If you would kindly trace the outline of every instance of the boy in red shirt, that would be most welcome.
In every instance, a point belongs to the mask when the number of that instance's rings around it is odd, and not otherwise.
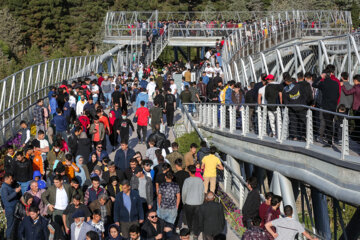
[[[147,129],[148,121],[150,114],[148,108],[144,107],[145,103],[146,102],[142,101],[140,103],[140,108],[138,108],[135,114],[135,117],[137,117],[137,133],[140,145],[141,144],[146,142],[147,133]],[[143,137],[141,141],[141,130]]]

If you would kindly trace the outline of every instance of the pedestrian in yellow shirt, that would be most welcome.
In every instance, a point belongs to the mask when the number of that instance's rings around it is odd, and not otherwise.
[[[215,192],[216,182],[216,171],[217,169],[222,170],[224,169],[222,164],[220,160],[217,156],[215,156],[216,151],[216,147],[212,146],[211,148],[210,146],[210,154],[202,158],[202,164],[201,168],[204,172],[203,176],[204,178],[204,190],[206,194],[208,192],[209,182],[210,184],[210,190],[211,192]]]

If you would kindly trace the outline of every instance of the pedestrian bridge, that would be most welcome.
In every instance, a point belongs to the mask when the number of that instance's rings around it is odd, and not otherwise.
[[[32,110],[38,98],[46,98],[49,86],[59,86],[63,80],[70,81],[79,77],[88,76],[91,71],[115,74],[129,70],[140,61],[140,56],[144,55],[141,45],[147,32],[157,28],[159,33],[145,56],[145,63],[149,64],[156,60],[166,46],[213,46],[216,38],[226,37],[222,53],[225,82],[233,79],[245,86],[259,81],[261,73],[273,74],[279,82],[282,81],[282,72],[289,72],[293,77],[300,71],[318,73],[328,64],[335,64],[337,77],[343,71],[349,72],[350,78],[359,72],[359,34],[351,32],[351,16],[349,12],[333,11],[306,11],[250,13],[256,21],[244,23],[242,12],[212,13],[166,13],[156,12],[109,12],[106,17],[104,42],[116,45],[102,55],[73,57],[50,60],[30,66],[0,81],[1,96],[0,101],[0,141],[4,142],[16,133],[21,119],[32,120]],[[303,133],[305,137],[302,142],[289,140],[289,106],[222,105],[203,103],[197,105],[197,117],[192,117],[186,105],[182,122],[188,131],[195,130],[201,138],[216,146],[224,155],[223,159],[225,167],[223,186],[227,193],[231,194],[241,207],[246,197],[247,189],[244,179],[253,174],[258,177],[262,192],[270,190],[284,198],[284,204],[291,204],[303,216],[308,215],[307,227],[324,239],[336,238],[338,221],[343,231],[342,239],[356,239],[360,234],[358,227],[360,220],[360,185],[358,180],[360,176],[360,147],[354,139],[354,117],[333,114],[342,119],[338,142],[327,148],[316,142],[316,135],[322,131],[317,127],[322,110],[308,107],[306,113],[306,128]],[[268,107],[276,107],[276,133],[274,138],[267,135],[268,123],[267,115]],[[343,204],[354,206],[357,210],[349,221],[344,221],[339,201]],[[331,230],[327,198],[332,202],[333,212],[336,223]],[[161,36],[159,25],[171,21]],[[226,24],[230,19],[243,25],[237,26]],[[226,25],[210,22],[221,18]],[[252,111],[256,116],[256,120],[249,117]],[[196,28],[201,19],[203,24]]]

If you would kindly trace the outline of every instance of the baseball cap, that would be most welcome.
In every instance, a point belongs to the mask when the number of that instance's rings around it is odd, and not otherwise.
[[[267,80],[274,80],[275,77],[271,74],[267,75],[268,76],[264,79]]]

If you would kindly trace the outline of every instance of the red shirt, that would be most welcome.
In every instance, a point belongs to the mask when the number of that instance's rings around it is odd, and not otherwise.
[[[101,75],[98,79],[98,85],[101,86],[101,84],[104,79]]]
[[[259,210],[259,216],[261,219],[261,225],[259,225],[263,228],[264,228],[265,220],[265,216],[267,212],[270,207],[270,205],[268,205],[264,202],[260,205]]]
[[[147,126],[148,122],[148,119],[150,115],[149,112],[148,108],[144,107],[139,107],[141,108],[138,108],[135,114],[138,118],[137,123],[139,126]]]
[[[338,99],[337,104],[339,104],[341,95],[341,90],[342,92],[341,87],[341,85],[339,79],[336,78],[335,75],[331,75],[330,77],[332,80],[337,82],[339,86],[339,95]]]

